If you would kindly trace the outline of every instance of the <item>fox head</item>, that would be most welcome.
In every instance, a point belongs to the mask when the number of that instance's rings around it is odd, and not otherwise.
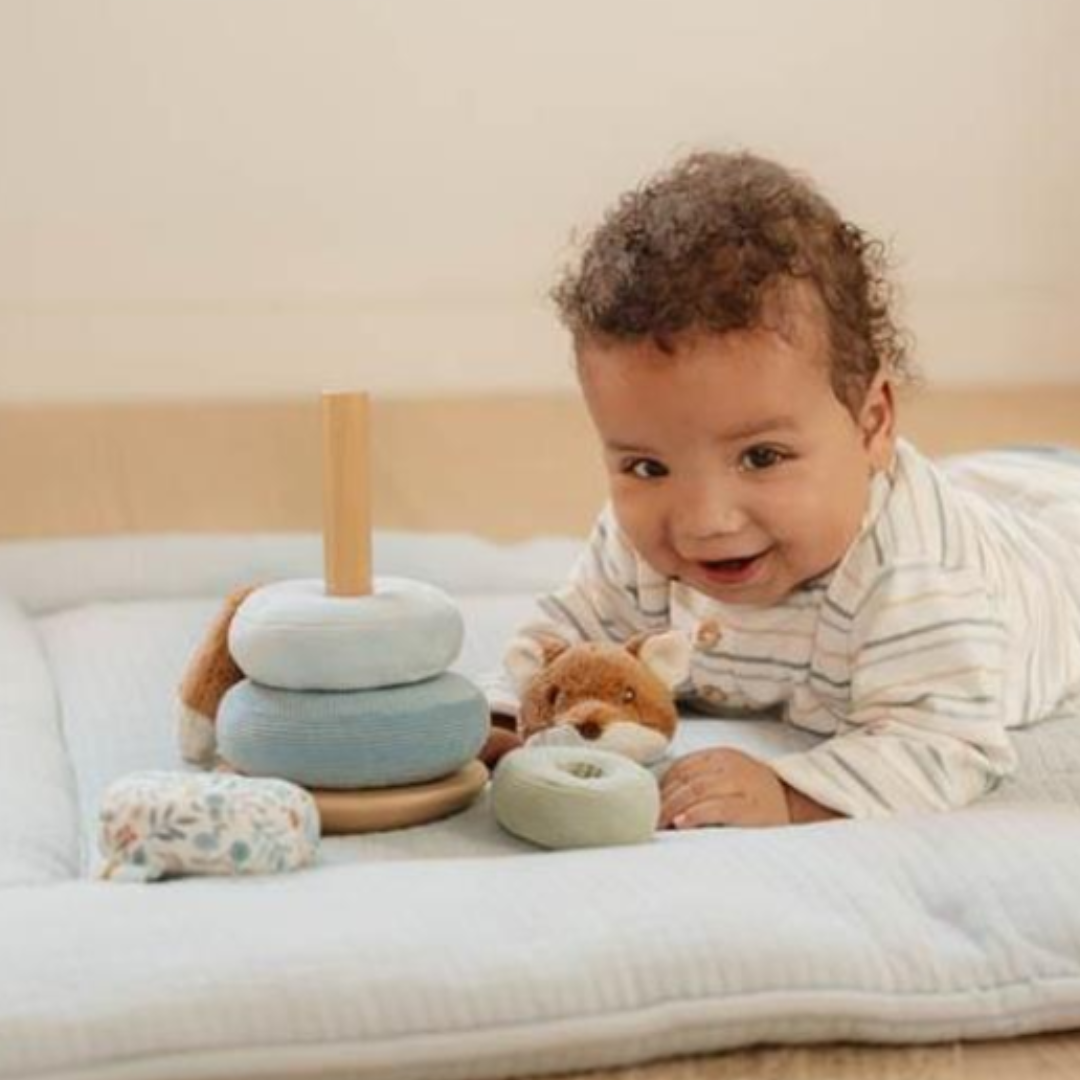
[[[673,737],[678,720],[673,693],[689,672],[690,642],[679,630],[637,636],[622,645],[591,642],[570,644],[553,636],[523,636],[512,642],[505,661],[521,697],[517,731],[528,742],[583,742],[602,749],[611,749],[645,765],[662,757]]]

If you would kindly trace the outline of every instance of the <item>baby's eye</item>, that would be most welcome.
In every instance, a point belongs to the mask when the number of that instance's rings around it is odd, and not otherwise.
[[[752,447],[745,451],[740,458],[740,467],[750,471],[759,471],[774,467],[787,459],[787,454],[775,447],[763,445]]]
[[[622,472],[643,480],[657,479],[669,475],[666,467],[654,459],[642,458],[635,458],[624,462],[621,468]]]

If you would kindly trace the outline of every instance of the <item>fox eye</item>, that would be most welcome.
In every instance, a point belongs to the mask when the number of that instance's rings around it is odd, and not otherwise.
[[[558,702],[561,695],[560,688],[556,685],[550,685],[546,691],[546,700],[548,705],[554,707]]]
[[[636,699],[636,691],[632,688],[626,688],[622,695],[622,704],[632,704]]]

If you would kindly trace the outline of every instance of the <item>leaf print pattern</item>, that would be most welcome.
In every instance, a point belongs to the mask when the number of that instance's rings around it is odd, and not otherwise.
[[[192,874],[217,875],[276,873],[299,869],[314,862],[320,838],[320,825],[316,806],[310,794],[291,782],[278,779],[243,777],[221,773],[145,772],[134,773],[117,781],[104,793],[99,814],[99,846],[106,860],[100,875],[107,880],[144,882]]]

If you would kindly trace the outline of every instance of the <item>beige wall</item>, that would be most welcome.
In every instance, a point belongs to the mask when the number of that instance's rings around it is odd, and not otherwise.
[[[920,356],[931,379],[943,382],[1080,381],[1080,63],[1080,4],[1061,0],[388,0],[0,0],[0,400],[282,395],[360,384],[385,395],[553,388],[568,384],[567,346],[542,298],[574,225],[589,222],[616,192],[691,147],[739,145],[770,152],[815,174],[849,215],[894,241]]]

